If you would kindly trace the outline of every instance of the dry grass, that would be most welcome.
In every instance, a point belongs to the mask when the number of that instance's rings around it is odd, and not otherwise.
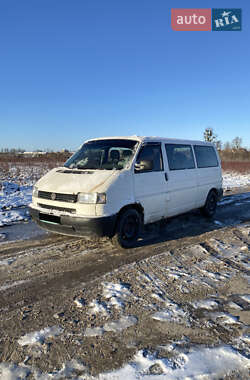
[[[224,171],[242,173],[240,174],[245,174],[249,173],[250,176],[250,161],[222,161],[222,168]]]
[[[58,166],[64,163],[70,155],[69,153],[48,153],[44,155],[32,157],[32,156],[26,157],[28,156],[20,155],[15,155],[7,153],[8,154],[1,153],[0,156],[0,168],[5,169],[6,169],[10,166],[30,166],[28,167],[35,166],[39,166],[44,165],[51,169],[56,166]]]
[[[34,183],[42,176],[51,169],[55,167],[62,166],[69,156],[69,154],[65,153],[49,153],[45,155],[37,157],[26,157],[22,155],[5,154],[1,153],[0,156],[0,181],[6,181],[15,182],[21,185],[29,185]]]

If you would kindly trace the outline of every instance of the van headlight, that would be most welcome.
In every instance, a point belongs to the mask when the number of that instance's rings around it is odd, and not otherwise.
[[[38,197],[38,187],[37,186],[33,186],[32,196],[34,197]]]
[[[106,194],[104,193],[78,193],[78,197],[77,200],[79,203],[88,204],[102,204],[106,203]]]

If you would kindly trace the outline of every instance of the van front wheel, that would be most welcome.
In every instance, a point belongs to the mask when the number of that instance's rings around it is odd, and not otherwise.
[[[139,213],[134,209],[128,209],[121,214],[118,220],[116,231],[115,235],[111,239],[113,244],[116,246],[124,248],[132,248],[136,241],[137,241],[140,229],[141,219]]]
[[[217,205],[217,196],[215,192],[216,191],[210,191],[207,197],[206,202],[204,206],[201,210],[203,214],[204,215],[208,217],[212,217],[215,213]]]

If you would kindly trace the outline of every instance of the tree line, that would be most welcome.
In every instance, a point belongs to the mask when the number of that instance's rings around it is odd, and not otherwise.
[[[243,161],[250,160],[250,150],[247,149],[242,146],[242,138],[238,136],[237,136],[230,142],[226,142],[223,144],[221,140],[218,139],[218,137],[214,131],[213,128],[206,128],[203,135],[205,141],[206,141],[214,143],[219,152],[221,159],[225,161]]]

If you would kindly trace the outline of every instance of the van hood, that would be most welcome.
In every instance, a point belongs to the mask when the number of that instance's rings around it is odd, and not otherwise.
[[[117,176],[118,171],[114,170],[84,170],[68,169],[63,167],[53,169],[40,179],[36,184],[39,190],[44,191],[59,193],[74,194],[81,192],[96,192],[100,191],[100,187],[109,179],[113,176]],[[102,187],[101,191],[105,191]]]

